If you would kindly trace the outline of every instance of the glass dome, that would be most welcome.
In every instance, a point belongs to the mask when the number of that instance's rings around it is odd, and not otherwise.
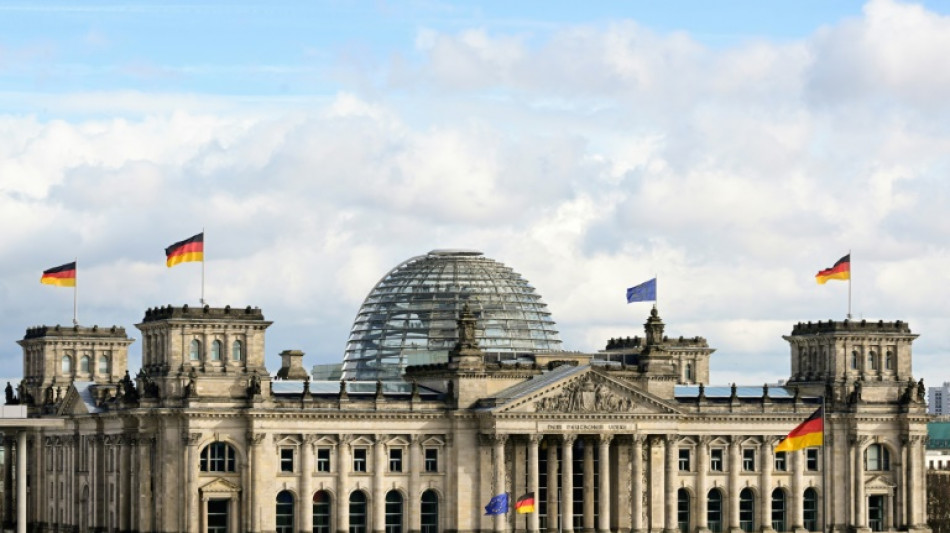
[[[456,319],[466,303],[477,317],[476,334],[480,347],[487,353],[503,358],[525,353],[558,351],[562,348],[553,320],[541,298],[522,276],[503,264],[483,256],[482,252],[465,250],[435,250],[423,256],[414,257],[395,267],[380,280],[365,299],[354,321],[346,349],[343,366],[343,378],[349,380],[398,380],[405,365],[445,361],[458,340]]]

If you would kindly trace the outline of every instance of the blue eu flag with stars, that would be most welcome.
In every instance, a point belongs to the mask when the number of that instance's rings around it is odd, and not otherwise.
[[[627,289],[626,294],[627,303],[647,301],[656,301],[656,278],[653,279]]]
[[[508,493],[502,493],[491,498],[490,502],[486,506],[486,515],[495,515],[506,514],[508,511]]]

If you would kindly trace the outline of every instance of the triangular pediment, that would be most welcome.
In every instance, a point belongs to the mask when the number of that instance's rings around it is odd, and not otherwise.
[[[515,395],[493,410],[497,413],[576,414],[672,414],[677,412],[671,405],[610,375],[606,372],[587,365],[565,374],[563,378],[536,388],[526,390],[521,394]]]
[[[91,413],[87,403],[74,386],[70,385],[67,389],[63,399],[57,409],[57,416],[82,415],[86,415]]]
[[[224,478],[217,478],[200,487],[200,491],[205,494],[214,493],[231,493],[240,492],[240,487]]]
[[[897,484],[887,476],[881,475],[874,475],[865,480],[865,491],[889,491],[896,488]]]

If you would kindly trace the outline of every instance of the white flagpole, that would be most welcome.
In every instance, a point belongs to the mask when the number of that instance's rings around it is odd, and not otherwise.
[[[851,257],[851,251],[849,248],[848,258],[849,256],[849,261],[848,294],[848,309],[847,318],[850,320],[852,317],[852,280]]]
[[[201,263],[202,263],[201,274],[202,274],[201,281],[201,293],[200,302],[203,306],[205,303],[205,259],[204,255],[205,237],[205,229],[203,226],[202,231],[202,245],[203,255]]]
[[[74,290],[73,322],[74,326],[78,325],[78,255],[74,260],[75,267]]]

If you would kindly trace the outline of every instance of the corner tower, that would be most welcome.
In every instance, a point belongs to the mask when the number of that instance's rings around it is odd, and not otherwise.
[[[118,383],[128,369],[128,347],[135,341],[127,336],[124,328],[114,326],[107,328],[74,326],[65,327],[57,326],[41,326],[28,329],[23,339],[17,342],[23,349],[23,387],[20,393],[22,403],[32,406],[53,404],[59,401],[70,383],[75,381],[96,383],[101,385]]]
[[[268,374],[265,364],[265,330],[273,323],[265,320],[261,310],[249,306],[243,309],[202,307],[193,309],[186,305],[181,307],[164,307],[147,310],[142,323],[135,325],[142,332],[143,344],[142,374],[139,385],[145,390],[145,396],[165,398],[179,398],[185,396],[224,397],[244,397],[250,382],[267,378]]]
[[[855,389],[872,401],[896,401],[914,379],[912,372],[912,342],[919,336],[912,333],[907,323],[902,321],[830,321],[794,325],[791,335],[782,336],[791,346],[791,375],[787,383],[801,387],[810,393],[822,394],[833,391],[839,397],[844,392],[851,393]]]

